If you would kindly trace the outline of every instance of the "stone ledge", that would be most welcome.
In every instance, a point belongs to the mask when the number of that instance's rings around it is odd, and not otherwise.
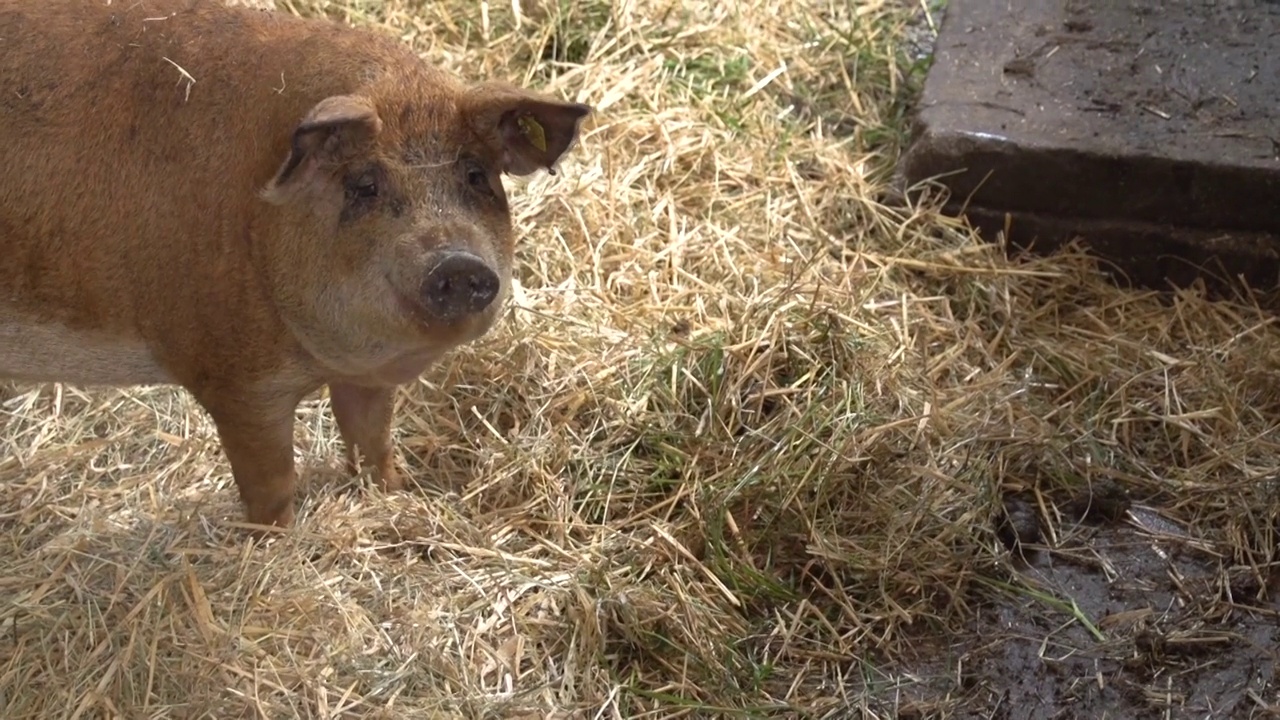
[[[1280,2],[1273,0],[1127,0],[1123,3],[1077,0],[952,0],[944,18],[917,117],[916,139],[903,161],[903,176],[910,185],[935,177],[951,194],[950,211],[964,211],[986,234],[1004,226],[1006,212],[1012,219],[1011,246],[1053,249],[1078,232],[1085,244],[1143,285],[1185,284],[1199,275],[1193,267],[1218,264],[1212,275],[1241,276],[1267,290],[1280,284],[1276,258],[1280,248]]]

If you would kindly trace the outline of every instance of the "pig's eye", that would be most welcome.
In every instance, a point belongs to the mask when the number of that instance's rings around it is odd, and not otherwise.
[[[475,190],[488,194],[492,194],[492,189],[489,183],[488,173],[482,167],[476,164],[469,164],[466,169],[466,180],[468,185]]]
[[[363,216],[377,205],[380,195],[380,182],[383,178],[378,168],[373,168],[362,172],[354,173],[346,177],[343,182],[345,201],[341,216],[342,222],[349,222]]]
[[[376,170],[367,171],[353,174],[347,177],[344,183],[344,189],[349,203],[364,203],[379,196],[379,176]]]
[[[371,178],[365,178],[357,181],[349,187],[349,191],[353,199],[368,199],[377,197],[378,193],[378,186],[375,180]]]

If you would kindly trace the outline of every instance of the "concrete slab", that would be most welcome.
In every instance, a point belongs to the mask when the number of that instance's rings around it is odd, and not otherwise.
[[[1007,228],[1012,245],[1050,250],[1077,236],[1140,284],[1166,286],[1169,280],[1181,285],[1208,272],[1245,277],[1254,287],[1280,287],[1280,0],[952,0],[944,18],[918,112],[915,142],[903,161],[903,175],[911,184],[936,176],[951,192],[951,210],[961,209],[988,235]]]

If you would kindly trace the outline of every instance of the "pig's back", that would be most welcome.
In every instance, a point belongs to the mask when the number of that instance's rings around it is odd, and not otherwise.
[[[0,145],[0,254],[7,268],[0,276],[0,312],[35,313],[68,325],[125,331],[150,318],[157,306],[219,302],[230,313],[238,297],[258,292],[246,257],[248,224],[261,188],[285,158],[293,126],[320,97],[354,89],[372,62],[398,52],[391,43],[353,37],[332,24],[304,22],[287,15],[223,7],[218,0],[75,0],[0,1]]]

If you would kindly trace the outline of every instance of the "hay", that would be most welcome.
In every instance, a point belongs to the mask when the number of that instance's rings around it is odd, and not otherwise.
[[[1013,566],[994,529],[1004,493],[1026,491],[1039,496],[1052,529],[1060,499],[1109,479],[1191,527],[1231,566],[1263,574],[1275,548],[1279,337],[1269,316],[1246,303],[1211,303],[1194,290],[1168,295],[1114,289],[1080,256],[1014,262],[935,210],[936,197],[897,201],[889,185],[922,69],[904,38],[921,36],[916,2],[696,2],[442,3],[276,0],[278,9],[380,26],[464,75],[505,77],[595,105],[599,113],[559,174],[509,182],[521,238],[515,304],[493,335],[453,356],[400,396],[396,435],[418,489],[385,495],[342,477],[340,442],[322,396],[299,408],[298,456],[304,478],[296,531],[255,546],[244,537],[235,489],[208,419],[182,391],[15,386],[5,399],[0,492],[0,714],[7,718],[176,717],[654,717],[731,715],[896,716],[872,691],[911,680],[892,668],[918,637],[962,631],[990,581],[1014,582]]]

